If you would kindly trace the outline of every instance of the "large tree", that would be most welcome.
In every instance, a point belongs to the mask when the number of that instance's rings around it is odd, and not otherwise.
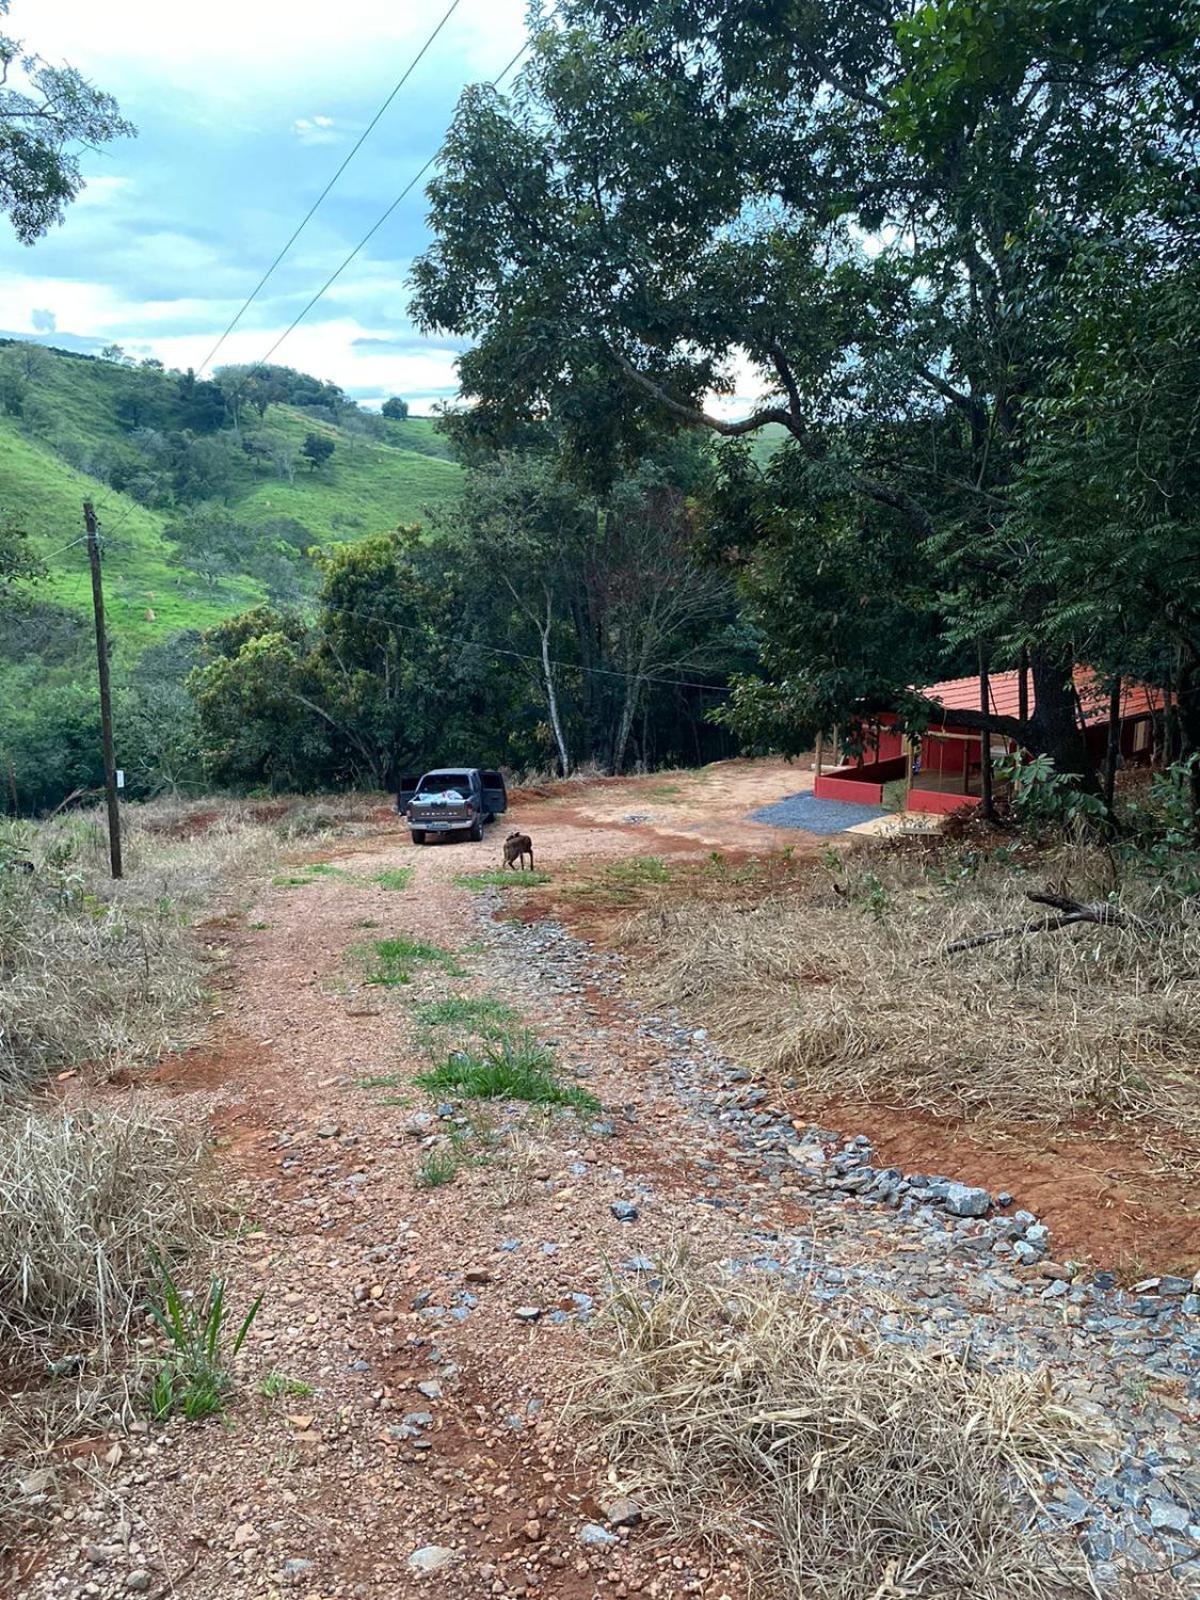
[[[1046,343],[1060,336],[1051,281],[1065,258],[1099,229],[1191,239],[1199,213],[1195,143],[1200,98],[1195,1],[1121,0],[1101,8],[1075,0],[816,0],[802,7],[751,0],[560,0],[511,99],[475,88],[460,103],[431,192],[434,243],[415,267],[420,322],[473,339],[460,367],[476,434],[497,438],[549,413],[580,460],[640,451],[667,429],[690,425],[737,438],[775,425],[830,520],[874,526],[883,539],[916,538],[938,557],[950,606],[1028,647],[1037,713],[1027,729],[993,720],[1073,772],[1087,768],[1070,679],[1076,640],[1041,626],[1046,594],[1017,584],[1023,551],[1003,534],[1030,445],[1026,424],[1049,389]],[[729,397],[757,388],[761,397],[737,414]]]
[[[67,65],[50,65],[16,39],[0,33],[0,208],[7,213],[19,240],[29,245],[64,217],[66,207],[85,186],[78,153],[135,133],[133,125],[120,116],[116,100],[87,82],[79,71]],[[8,13],[10,0],[0,0],[0,17]]]

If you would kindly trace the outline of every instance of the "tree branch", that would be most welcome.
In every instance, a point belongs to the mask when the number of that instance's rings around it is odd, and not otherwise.
[[[789,410],[778,407],[763,407],[735,423],[714,416],[695,405],[679,401],[654,380],[638,370],[624,355],[610,347],[610,356],[627,377],[671,414],[695,426],[703,426],[725,437],[740,437],[753,432],[772,422],[782,425],[797,441],[811,443],[802,419]],[[934,532],[934,523],[931,514],[903,488],[883,483],[860,472],[850,475],[850,486],[870,499],[899,511],[915,523],[926,536]]]
[[[755,431],[771,422],[777,422],[799,438],[799,420],[788,411],[779,407],[764,407],[737,421],[730,421],[716,417],[697,406],[680,401],[672,396],[655,381],[640,371],[620,352],[613,350],[611,356],[627,377],[673,415],[694,425],[703,426],[726,437],[739,437]]]

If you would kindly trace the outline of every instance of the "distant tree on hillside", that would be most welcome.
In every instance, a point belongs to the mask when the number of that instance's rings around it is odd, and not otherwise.
[[[325,465],[333,455],[335,448],[335,442],[325,434],[311,433],[306,436],[301,452],[313,471]]]
[[[385,401],[381,409],[383,416],[391,420],[403,421],[407,419],[409,410],[407,402],[399,397],[393,396]]]
[[[0,33],[0,208],[7,213],[19,240],[29,245],[63,219],[65,208],[84,187],[77,149],[93,149],[120,137],[132,137],[136,130],[121,114],[114,98],[90,85],[77,70],[67,65],[51,66],[17,40]],[[8,13],[10,0],[0,0],[0,17]]]

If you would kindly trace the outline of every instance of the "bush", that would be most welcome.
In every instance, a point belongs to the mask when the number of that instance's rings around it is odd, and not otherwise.
[[[0,1119],[0,1329],[12,1334],[54,1337],[86,1329],[106,1347],[126,1330],[152,1274],[152,1251],[172,1252],[194,1246],[202,1235],[203,1191],[195,1179],[203,1158],[201,1141],[165,1123],[123,1110],[29,1111]]]

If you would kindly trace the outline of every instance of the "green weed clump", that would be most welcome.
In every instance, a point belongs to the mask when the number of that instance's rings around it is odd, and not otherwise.
[[[656,856],[636,856],[606,864],[604,871],[606,877],[618,884],[634,887],[669,882],[671,877],[671,869],[667,862]]]
[[[410,887],[413,875],[413,870],[410,866],[392,869],[387,869],[380,872],[374,877],[373,881],[380,886],[395,891],[404,891]]]
[[[283,1398],[298,1398],[311,1396],[313,1392],[312,1386],[306,1382],[292,1378],[277,1370],[272,1370],[265,1375],[259,1386],[259,1392],[265,1399],[272,1400]]]
[[[457,885],[477,893],[490,887],[504,889],[537,887],[551,882],[550,874],[539,870],[522,871],[499,868],[476,873],[460,874],[454,879]]]
[[[450,996],[442,1000],[424,1003],[415,1008],[415,1015],[419,1021],[429,1027],[447,1026],[483,1030],[502,1027],[518,1020],[514,1009],[499,1001],[487,997]]]
[[[592,1113],[599,1109],[597,1098],[578,1085],[564,1083],[558,1076],[554,1054],[528,1030],[504,1035],[476,1050],[455,1050],[429,1072],[417,1076],[417,1084],[437,1093],[457,1093],[469,1098],[500,1098],[524,1101],[532,1104],[566,1106],[581,1112]]]
[[[452,1148],[434,1147],[426,1152],[418,1166],[414,1181],[418,1187],[428,1189],[440,1187],[453,1182],[457,1176],[460,1163],[458,1153]]]
[[[365,981],[369,984],[392,986],[411,982],[412,969],[419,964],[437,964],[450,975],[463,976],[452,953],[438,946],[400,936],[373,942],[366,953]]]
[[[347,878],[352,875],[328,863],[320,862],[299,867],[293,872],[278,875],[271,880],[275,887],[305,887],[323,879],[334,878]]]
[[[191,1303],[184,1298],[165,1261],[157,1253],[154,1257],[160,1300],[150,1302],[147,1309],[172,1348],[153,1376],[148,1396],[149,1409],[155,1421],[164,1421],[177,1413],[192,1422],[223,1413],[234,1383],[231,1365],[240,1351],[261,1306],[264,1295],[257,1296],[238,1326],[227,1354],[224,1348],[230,1315],[225,1296],[225,1280],[214,1275],[203,1300]]]

